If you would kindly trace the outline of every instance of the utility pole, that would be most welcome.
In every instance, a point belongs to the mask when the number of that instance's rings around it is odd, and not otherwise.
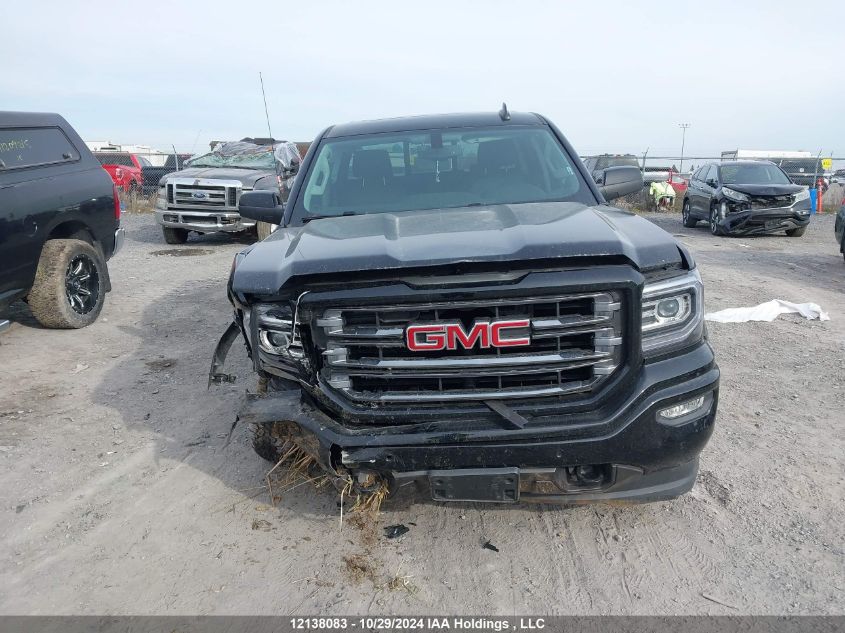
[[[690,127],[691,124],[687,123],[679,123],[678,125],[682,130],[682,143],[681,150],[680,163],[679,170],[680,174],[683,174],[683,161],[685,141],[685,135],[686,129]]]

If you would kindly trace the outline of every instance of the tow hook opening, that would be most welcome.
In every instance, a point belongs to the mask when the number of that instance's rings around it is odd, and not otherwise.
[[[588,464],[584,465],[569,466],[557,471],[558,475],[562,475],[560,483],[562,488],[568,492],[576,492],[600,489],[610,484],[613,480],[613,468],[611,464]]]

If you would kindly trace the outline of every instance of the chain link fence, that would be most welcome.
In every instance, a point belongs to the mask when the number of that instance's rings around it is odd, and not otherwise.
[[[186,168],[186,162],[193,156],[207,152],[204,146],[195,152],[179,151],[173,144],[169,151],[136,145],[122,145],[96,142],[88,144],[117,186],[125,212],[151,212],[155,207],[159,180],[166,175]],[[685,156],[668,154],[650,155],[648,151],[637,154],[598,154],[581,157],[588,171],[598,180],[603,169],[614,166],[627,165],[638,167],[643,172],[644,190],[621,201],[623,205],[638,209],[648,209],[657,205],[648,193],[652,183],[670,183],[675,193],[673,209],[680,209],[685,189],[692,174],[704,164],[745,157],[750,152],[738,150],[717,155],[695,154]],[[814,188],[822,177],[823,205],[825,209],[838,209],[845,195],[845,158],[837,158],[833,152],[783,152],[781,156],[776,152],[751,152],[755,159],[771,160],[780,166],[795,183]],[[298,141],[299,154],[304,157],[311,143]],[[218,141],[209,141],[208,148],[213,147]]]

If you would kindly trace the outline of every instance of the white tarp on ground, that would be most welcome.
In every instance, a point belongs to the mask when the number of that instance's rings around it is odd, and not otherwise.
[[[780,315],[790,313],[799,313],[807,319],[818,319],[822,321],[829,321],[829,315],[821,309],[820,305],[813,303],[805,303],[799,304],[777,299],[769,301],[752,307],[731,308],[712,313],[705,314],[705,320],[724,323],[736,323],[752,321],[772,321]]]

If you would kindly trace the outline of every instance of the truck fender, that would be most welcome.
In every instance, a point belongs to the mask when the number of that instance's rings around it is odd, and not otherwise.
[[[237,322],[232,321],[219,339],[214,351],[209,374],[208,389],[212,384],[235,383],[236,379],[235,375],[227,374],[222,371],[228,353],[235,340],[241,332],[241,328]]]

